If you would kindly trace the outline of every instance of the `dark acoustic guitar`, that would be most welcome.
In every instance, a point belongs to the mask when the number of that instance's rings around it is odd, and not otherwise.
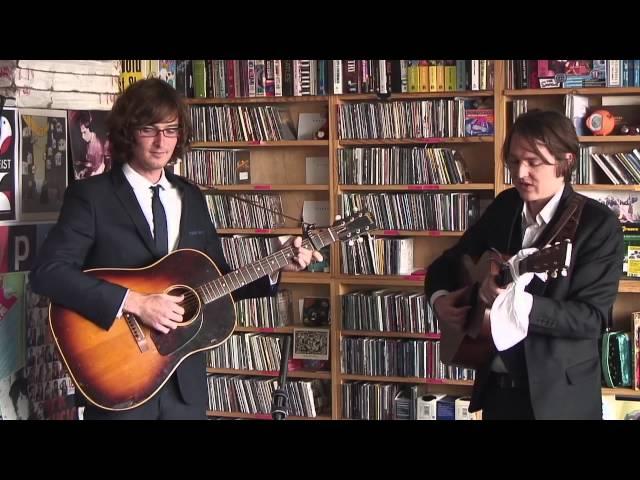
[[[440,322],[441,335],[440,350],[441,361],[446,364],[465,368],[478,369],[487,365],[496,351],[491,335],[490,316],[490,308],[478,295],[479,286],[482,281],[491,271],[491,263],[497,260],[501,263],[495,282],[502,288],[512,281],[510,270],[504,261],[508,259],[497,252],[487,251],[476,262],[468,256],[463,257],[462,268],[462,279],[466,289],[458,306],[471,305],[464,327],[460,329],[445,322]],[[572,243],[566,240],[546,247],[528,256],[519,262],[518,267],[520,274],[529,272],[540,273],[545,272],[553,279],[559,275],[566,276],[570,261]]]
[[[176,250],[148,267],[136,269],[92,269],[85,272],[95,277],[146,294],[162,293],[186,296],[180,305],[186,310],[179,327],[165,334],[156,331],[139,322],[132,314],[117,318],[109,330],[105,330],[76,312],[52,303],[49,312],[50,327],[59,350],[73,381],[87,399],[99,407],[110,410],[127,410],[141,405],[156,393],[185,358],[197,352],[211,349],[224,342],[235,329],[235,307],[230,293],[259,278],[275,272],[290,262],[294,250],[289,246],[264,258],[223,276],[208,255],[189,249]],[[317,249],[339,240],[351,240],[375,228],[373,216],[368,212],[360,212],[336,222],[329,228],[312,230],[303,243],[304,248]]]

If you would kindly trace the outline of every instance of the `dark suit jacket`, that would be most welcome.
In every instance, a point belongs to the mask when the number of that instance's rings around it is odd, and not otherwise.
[[[598,343],[616,296],[622,269],[624,251],[621,227],[615,215],[606,206],[587,198],[574,240],[568,277],[549,278],[546,285],[535,277],[526,290],[533,294],[533,304],[529,319],[528,335],[518,347],[523,347],[532,404],[536,418],[595,419],[602,417],[601,396],[601,376]],[[425,282],[425,290],[429,300],[434,292],[441,289],[452,291],[461,287],[453,272],[458,271],[460,258],[465,254],[478,256],[491,247],[511,255],[521,249],[522,239],[521,216],[523,202],[515,189],[510,189],[499,194],[480,219],[467,230],[459,242],[437,259],[429,266]],[[482,408],[483,394],[489,371],[489,365],[477,372],[471,403],[472,411]],[[561,215],[572,188],[566,184],[556,213],[547,228],[551,228]]]
[[[79,313],[105,329],[110,329],[123,300],[127,289],[86,275],[81,271],[91,268],[139,268],[149,265],[160,257],[155,253],[153,237],[133,190],[119,166],[115,166],[110,172],[73,183],[67,190],[58,222],[50,232],[36,259],[30,275],[30,281],[35,292],[49,297],[54,302]],[[199,189],[182,178],[165,170],[168,180],[182,192],[182,208],[178,248],[189,248],[203,251],[214,261],[223,274],[231,270],[224,257],[220,241],[211,221],[203,195]],[[206,369],[204,353],[197,353],[185,359],[176,371],[181,394],[185,403],[202,405],[203,413],[207,404]],[[268,277],[264,277],[234,292],[233,298],[237,299],[273,295],[277,288],[271,286]]]

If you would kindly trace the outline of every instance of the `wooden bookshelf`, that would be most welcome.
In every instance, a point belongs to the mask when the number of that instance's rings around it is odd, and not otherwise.
[[[384,376],[354,375],[356,374],[341,374],[342,380],[353,381],[364,381],[371,382],[392,383],[420,384],[439,385],[471,386],[472,386],[474,382],[465,380],[451,380],[430,378],[412,377]]]
[[[427,231],[415,230],[372,230],[371,233],[372,235],[381,236],[404,236],[427,237],[460,237],[465,233],[460,231],[449,231],[431,230]]]
[[[436,340],[440,339],[440,333],[417,333],[403,332],[381,331],[353,330],[341,330],[341,336],[373,337],[396,338],[419,339]]]
[[[438,98],[471,97],[469,98],[482,97],[490,97],[494,96],[494,90],[482,90],[470,91],[464,90],[462,91],[450,91],[428,92],[397,92],[391,93],[387,100],[414,100]],[[351,101],[357,100],[364,101],[373,101],[380,100],[380,96],[370,93],[366,93],[364,94],[347,94],[339,95],[340,100]]]
[[[540,89],[515,89],[504,90],[503,97],[515,97],[550,96],[554,95],[559,96],[563,96],[567,94],[588,95],[596,96],[609,95],[640,95],[640,88],[634,87],[595,87],[591,88],[562,88]]]
[[[573,186],[573,188],[578,191],[600,191],[604,190],[619,191],[640,191],[640,185],[620,185],[598,184],[578,184]]]
[[[409,286],[424,285],[424,275],[406,275],[388,276],[366,275],[349,275],[342,274],[334,276],[341,284],[352,285],[358,285],[369,286],[373,285],[386,286]]]
[[[496,122],[500,116],[501,127],[506,132],[508,125],[507,104],[517,99],[527,99],[529,109],[536,108],[554,108],[560,111],[564,111],[563,99],[565,95],[572,94],[589,97],[589,105],[595,108],[601,106],[601,96],[640,96],[640,87],[600,87],[595,88],[528,89],[504,89],[500,92],[496,92],[496,97],[501,105],[500,110],[496,114]],[[640,281],[623,276],[619,281],[618,296],[614,304],[613,322],[616,330],[629,331],[632,311],[640,311],[639,301]],[[594,147],[594,151],[605,152],[617,152],[637,148],[640,144],[640,135],[609,135],[605,136],[578,136],[581,144]],[[581,184],[572,186],[578,191],[583,192],[597,191],[636,192],[640,191],[640,185]],[[619,398],[631,398],[640,399],[640,391],[629,388],[602,388],[602,394],[612,394]],[[496,183],[502,182],[503,176],[502,164],[496,155]],[[505,137],[496,133],[496,139]],[[600,108],[607,109],[606,105]]]
[[[281,140],[279,141],[273,141],[225,142],[194,142],[190,145],[194,148],[260,148],[278,148],[301,147],[328,147],[328,140]]]
[[[494,183],[471,183],[467,184],[438,184],[416,185],[348,185],[342,184],[338,185],[339,190],[346,192],[353,191],[391,191],[406,192],[439,191],[459,191],[490,190],[494,189]]]
[[[263,228],[265,229],[256,228],[234,229],[220,228],[216,231],[221,235],[301,235],[303,229],[299,228]]]
[[[249,151],[250,183],[229,185],[201,185],[204,194],[274,193],[279,195],[282,200],[282,213],[300,219],[304,200],[323,200],[328,202],[332,212],[334,200],[332,192],[336,189],[329,171],[323,184],[308,184],[305,173],[306,157],[331,157],[329,139],[319,140],[297,140],[234,142],[198,142],[191,144],[194,149],[236,149]],[[298,311],[298,300],[309,296],[330,297],[333,281],[331,272],[283,272],[280,276],[280,285],[291,292],[293,323],[284,327],[236,327],[235,333],[256,333],[292,335],[295,328],[303,326]],[[328,111],[330,98],[326,96],[306,96],[302,97],[277,97],[188,99],[188,104],[196,106],[211,105],[272,105],[287,111],[295,134],[300,114],[305,112],[314,113]],[[302,229],[298,222],[286,218],[284,226],[277,228],[218,228],[219,235],[267,236],[302,235]],[[334,375],[332,371],[290,370],[288,378],[318,380],[332,384]],[[214,374],[276,377],[280,372],[267,371],[208,368],[209,373]],[[207,412],[211,416],[260,419],[271,416],[244,414],[240,412]],[[321,419],[337,418],[332,392],[329,413],[316,418]]]
[[[271,414],[254,414],[239,412],[235,412],[217,411],[207,410],[207,416],[212,417],[221,417],[241,419],[262,420],[273,420]],[[310,417],[288,416],[286,420],[304,420],[308,421],[321,420],[331,420],[332,418],[327,415],[319,415],[315,417]]]
[[[640,278],[634,279],[624,278],[620,280],[618,290],[621,293],[640,293]]]
[[[484,199],[489,199],[511,186],[504,183],[501,149],[511,123],[509,107],[514,100],[528,98],[534,106],[562,105],[562,98],[567,94],[587,95],[594,98],[604,95],[640,95],[640,88],[525,89],[520,90],[506,89],[506,61],[494,61],[494,85],[492,90],[406,93],[392,93],[384,99],[372,93],[297,97],[271,97],[220,99],[189,99],[191,105],[233,104],[240,105],[272,104],[291,109],[295,124],[298,113],[305,111],[328,111],[329,137],[325,140],[292,140],[268,142],[200,142],[192,145],[196,148],[250,149],[251,153],[251,184],[214,186],[222,192],[276,192],[294,199],[283,205],[285,212],[300,215],[302,198],[329,200],[331,219],[340,213],[340,195],[352,193],[443,193],[471,192]],[[329,296],[331,300],[331,334],[330,372],[288,372],[291,378],[317,378],[331,383],[331,413],[323,418],[342,419],[342,383],[356,381],[427,385],[431,391],[437,387],[450,388],[469,394],[472,381],[354,375],[341,372],[341,339],[355,337],[426,340],[439,338],[437,334],[367,331],[342,329],[341,294],[362,289],[388,289],[419,292],[424,288],[424,268],[445,249],[453,245],[464,233],[460,231],[433,231],[387,230],[377,229],[370,234],[380,237],[412,237],[416,246],[414,253],[415,274],[409,275],[348,275],[341,273],[341,245],[337,242],[331,246],[330,273],[283,273],[280,282],[290,288],[301,289],[305,292],[320,292],[319,296]],[[349,102],[383,102],[461,98],[493,102],[495,123],[494,134],[490,136],[383,139],[339,139],[338,134],[338,110],[340,105]],[[341,150],[356,147],[377,147],[381,146],[427,147],[432,146],[451,148],[463,153],[473,182],[464,184],[428,185],[340,184],[338,176],[338,155]],[[321,185],[308,185],[304,178],[305,164],[303,159],[308,156],[329,156],[328,181]],[[640,136],[581,136],[580,142],[600,148],[612,148],[640,143]],[[268,229],[219,229],[221,235],[301,235],[301,229],[287,223],[284,228]],[[640,281],[624,278],[619,283],[619,297],[626,296],[628,304],[640,290]],[[575,185],[577,191],[611,190],[618,191],[640,191],[640,185],[598,185]],[[270,329],[237,326],[236,332],[293,334],[294,325]],[[273,376],[274,372],[253,372],[223,369],[208,369],[212,373]],[[236,412],[207,412],[211,416],[242,418],[264,418]],[[603,393],[640,397],[639,392],[629,389],[603,389]]]
[[[579,136],[578,138],[580,142],[585,144],[592,143],[640,143],[640,136],[636,135],[608,135],[606,136]]]
[[[602,391],[603,394],[615,395],[618,399],[620,397],[627,398],[640,399],[640,390],[635,390],[631,388],[603,388]]]
[[[340,146],[364,146],[387,145],[408,145],[431,144],[459,144],[482,143],[494,143],[494,136],[477,136],[475,137],[441,137],[402,139],[344,139],[338,140]]]
[[[325,185],[289,184],[246,184],[244,185],[231,185],[209,186],[201,186],[201,190],[208,192],[223,191],[236,192],[236,191],[243,192],[293,191],[329,191],[329,185]]]
[[[217,368],[207,367],[207,373],[254,376],[259,376],[276,377],[279,375],[279,371],[271,371],[251,370],[239,369]],[[314,379],[330,379],[330,372],[323,371],[287,370],[287,378]]]
[[[321,96],[294,96],[280,97],[270,96],[252,97],[230,98],[189,98],[185,99],[187,104],[196,105],[235,104],[288,104],[292,103],[301,104],[309,104],[318,103],[323,104],[327,102],[329,96]]]

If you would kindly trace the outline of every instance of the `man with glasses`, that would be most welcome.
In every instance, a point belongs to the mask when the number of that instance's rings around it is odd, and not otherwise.
[[[224,274],[230,271],[203,195],[197,187],[165,169],[168,163],[184,156],[192,132],[187,105],[173,87],[158,79],[148,79],[134,83],[117,99],[107,120],[113,165],[111,171],[74,183],[67,189],[59,220],[46,239],[30,275],[33,290],[57,303],[77,312],[107,331],[124,312],[132,314],[149,327],[163,333],[176,329],[183,318],[182,296],[142,293],[94,278],[82,271],[91,268],[137,268],[147,266],[177,248],[192,248],[206,253]],[[86,419],[204,419],[208,401],[204,352],[187,357],[153,397],[138,407],[122,411],[109,411],[90,404],[85,409]],[[233,292],[234,300],[274,295],[277,289],[277,278],[263,277]],[[300,271],[314,259],[321,260],[320,254],[301,247],[301,237],[293,240],[295,257],[281,270]]]
[[[605,206],[574,193],[569,183],[579,154],[579,141],[571,121],[559,112],[534,110],[519,116],[507,136],[503,148],[504,161],[512,176],[514,187],[499,194],[477,222],[466,231],[458,243],[445,252],[428,267],[425,283],[426,293],[439,321],[460,332],[469,332],[466,319],[469,308],[463,300],[465,293],[456,276],[463,256],[477,257],[494,248],[512,259],[514,281],[499,289],[494,275],[489,275],[480,283],[478,296],[490,307],[491,340],[495,347],[493,357],[477,372],[469,411],[482,410],[483,419],[602,419],[601,378],[598,343],[614,302],[622,269],[623,249],[621,226],[613,213]],[[574,203],[584,202],[575,232],[567,276],[549,277],[546,283],[532,273],[518,274],[516,261],[536,252],[537,240],[547,241],[549,232],[555,232],[561,216]]]

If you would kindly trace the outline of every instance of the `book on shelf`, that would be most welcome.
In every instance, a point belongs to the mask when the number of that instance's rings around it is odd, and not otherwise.
[[[289,111],[286,107],[278,107],[274,107],[279,122],[278,126],[282,140],[295,140],[297,139],[293,122],[291,115]]]
[[[437,402],[441,399],[445,397],[445,394],[429,394],[418,397],[417,402],[416,411],[417,409],[416,420],[437,420]]]
[[[456,397],[450,395],[446,395],[436,401],[436,420],[455,420],[455,407]]]
[[[465,134],[468,136],[489,136],[494,134],[495,125],[493,109],[474,109],[470,110],[465,110],[464,114],[465,118]]]
[[[418,388],[417,384],[412,386],[403,386],[399,388],[394,398],[393,409],[393,420],[416,420],[416,409],[418,394]]]
[[[313,360],[328,360],[329,356],[330,337],[330,333],[329,329],[323,328],[308,328],[294,328],[293,335],[293,353],[292,358],[296,359]]]
[[[305,297],[300,299],[299,298],[300,317],[304,326],[317,327],[326,326],[330,324],[330,299],[326,297]]]
[[[471,397],[467,396],[463,396],[455,399],[455,420],[477,420],[481,419],[481,412],[479,411],[473,413],[469,412],[469,408]]]

